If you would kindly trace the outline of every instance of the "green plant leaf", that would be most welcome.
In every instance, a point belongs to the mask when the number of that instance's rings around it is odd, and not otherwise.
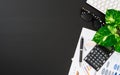
[[[115,39],[116,37],[117,42],[114,46],[115,51],[120,52],[120,36],[117,34],[115,34]]]
[[[106,11],[105,19],[106,25],[100,28],[96,33],[93,39],[93,41],[94,41],[99,45],[103,46],[108,47],[114,46],[115,50],[115,51],[120,52],[120,11],[112,9],[110,9]]]
[[[93,39],[93,42],[94,40],[97,44],[108,47],[108,46],[112,46],[118,41],[115,39],[115,35],[113,35],[107,27],[108,26],[104,26],[100,28],[96,33]]]
[[[114,45],[115,51],[120,52],[120,42],[119,42]]]
[[[118,43],[119,41],[120,43],[120,36],[116,35],[115,36],[115,37]]]
[[[117,32],[117,28],[113,26],[108,25],[107,27],[112,34],[116,34]]]
[[[120,11],[112,9],[110,9],[106,11],[105,20],[106,20],[106,24],[107,24],[117,27],[115,26],[120,25]]]

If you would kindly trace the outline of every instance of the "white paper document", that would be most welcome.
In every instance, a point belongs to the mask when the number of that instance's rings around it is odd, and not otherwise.
[[[94,75],[96,72],[94,69],[83,60],[81,67],[79,64],[79,59],[80,53],[79,55],[80,51],[80,40],[82,36],[84,39],[84,45],[87,50],[86,52],[84,49],[83,54],[83,59],[85,57],[94,46],[96,44],[90,44],[90,43],[92,39],[95,34],[95,31],[89,29],[83,28],[82,29],[81,34],[76,48],[75,53],[72,59],[72,63],[70,68],[69,73],[68,75],[76,75],[76,71],[80,72],[79,73],[79,75]]]
[[[83,59],[86,57],[86,56],[90,51],[96,44],[97,43],[95,43],[92,41],[91,41],[93,38],[96,32],[96,31],[91,30],[86,28],[82,28],[81,34],[76,48],[73,58],[72,57],[72,62],[68,75],[76,75],[77,70],[79,73],[79,75],[120,75],[120,53],[116,52],[114,52],[111,56],[106,62],[100,69],[99,71],[95,71],[95,69],[94,69],[86,62],[84,60],[82,61],[82,65],[80,66],[79,62],[79,58],[80,54],[79,55],[80,51],[80,40],[82,36],[84,39],[84,44],[85,48],[83,48]]]

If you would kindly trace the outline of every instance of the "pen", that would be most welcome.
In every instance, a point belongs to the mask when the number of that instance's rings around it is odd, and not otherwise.
[[[80,55],[79,59],[80,65],[81,66],[83,54],[83,47],[84,41],[83,36],[80,41]]]

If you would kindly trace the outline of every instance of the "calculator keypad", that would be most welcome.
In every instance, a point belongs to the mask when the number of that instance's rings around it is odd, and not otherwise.
[[[97,72],[103,65],[112,54],[113,52],[113,50],[111,51],[104,47],[97,45],[89,52],[89,53],[84,59],[87,63],[93,67]]]

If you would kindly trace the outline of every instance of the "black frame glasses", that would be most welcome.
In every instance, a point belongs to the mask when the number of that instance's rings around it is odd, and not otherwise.
[[[84,21],[88,22],[92,22],[92,26],[96,29],[94,30],[97,30],[101,27],[105,25],[105,24],[101,19],[101,18],[88,10],[83,7],[82,7],[81,11],[80,16]]]

